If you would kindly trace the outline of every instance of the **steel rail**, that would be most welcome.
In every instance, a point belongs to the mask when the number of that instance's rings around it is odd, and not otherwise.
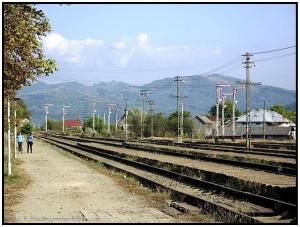
[[[199,188],[203,188],[216,191],[220,193],[222,192],[239,199],[243,199],[258,205],[269,208],[273,209],[274,214],[280,214],[287,211],[293,216],[296,216],[297,210],[296,205],[278,200],[257,195],[223,186],[210,182],[194,178],[160,168],[152,166],[142,163],[135,161],[129,160],[107,152],[107,150],[99,148],[91,147],[87,145],[80,144],[74,145],[60,141],[55,141],[71,146],[75,148],[79,148],[93,154],[108,158],[119,162],[125,164],[141,169],[161,175]],[[56,139],[49,139],[52,140]]]
[[[144,177],[137,174],[121,168],[117,166],[103,162],[101,163],[108,168],[112,168],[118,171],[123,172],[137,179],[141,182],[152,187],[157,188],[161,188],[171,192],[177,197],[184,198],[184,201],[192,205],[200,207],[206,212],[212,213],[215,217],[219,217],[219,219],[227,221],[234,223],[238,222],[239,223],[265,223],[255,218],[243,213],[230,209],[219,204],[214,203],[206,200],[197,196],[192,195],[186,192],[183,192],[167,186]],[[100,161],[88,155],[88,154],[92,152],[87,152],[87,154],[83,154],[77,151],[73,150],[79,148],[75,145],[64,143],[60,141],[56,141],[52,139],[46,138],[42,136],[41,139],[58,147],[68,151],[78,156],[87,160]],[[115,159],[121,160],[121,158],[113,157]],[[97,156],[101,156],[98,153]],[[104,158],[105,152],[103,156]]]
[[[123,144],[112,143],[103,141],[99,139],[89,138],[85,138],[85,139],[73,137],[57,136],[58,138],[62,138],[74,141],[85,142],[92,142],[99,143],[112,146],[122,147],[138,150],[148,151],[154,153],[159,153],[173,156],[182,157],[188,158],[196,160],[200,160],[213,162],[242,167],[259,170],[263,170],[267,172],[284,175],[291,176],[295,176],[297,173],[297,169],[292,167],[296,165],[290,165],[284,162],[285,166],[279,166],[263,164],[247,162],[245,161],[238,161],[219,158],[210,157],[194,152],[189,153],[185,152],[178,152],[174,150],[171,151],[167,149],[162,148],[156,149],[158,148],[144,147],[124,142]]]

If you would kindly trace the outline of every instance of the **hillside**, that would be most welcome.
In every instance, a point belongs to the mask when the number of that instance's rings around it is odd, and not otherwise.
[[[124,97],[129,98],[128,103],[129,107],[138,107],[142,105],[139,99],[139,90],[143,88],[148,90],[150,94],[147,99],[154,100],[154,107],[157,112],[161,112],[167,114],[176,110],[176,84],[173,78],[166,78],[161,80],[157,80],[143,86],[136,86],[116,81],[108,82],[104,82],[88,86],[77,82],[73,82],[54,84],[50,84],[38,82],[29,87],[25,87],[17,93],[25,102],[32,113],[32,118],[33,122],[40,124],[44,122],[44,114],[43,103],[52,103],[54,106],[50,108],[49,118],[61,119],[61,109],[62,105],[70,105],[71,109],[65,118],[77,118],[82,119],[91,115],[91,101],[97,100],[97,113],[102,117],[104,112],[107,112],[107,103],[117,103],[117,108],[118,116],[122,115],[125,105]],[[215,74],[203,77],[196,76],[184,77],[184,81],[180,86],[180,96],[188,96],[182,100],[186,110],[190,111],[193,115],[207,113],[211,106],[215,104],[215,86],[216,82],[223,83],[235,83],[238,79]],[[275,87],[262,85],[251,88],[251,108],[262,108],[264,99],[266,102],[268,108],[274,104],[287,105],[291,108],[295,104],[296,96],[296,92]],[[245,110],[245,90],[240,90],[237,94],[238,106],[241,110]],[[144,105],[147,111],[149,105]],[[113,113],[112,119],[116,119]]]

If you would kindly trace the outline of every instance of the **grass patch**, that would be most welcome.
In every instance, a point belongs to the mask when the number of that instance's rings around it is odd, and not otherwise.
[[[17,204],[20,200],[21,199],[20,190],[26,187],[30,182],[31,181],[29,176],[20,165],[24,162],[17,158],[15,159],[13,154],[11,155],[12,169],[12,175],[8,177],[8,149],[7,142],[4,146],[4,223],[11,223],[15,221],[14,213],[13,210],[13,206]],[[14,152],[13,147],[14,147],[12,142],[12,153]]]

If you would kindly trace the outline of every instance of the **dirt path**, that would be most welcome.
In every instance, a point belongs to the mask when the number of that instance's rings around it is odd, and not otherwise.
[[[21,191],[23,197],[22,201],[13,208],[15,213],[16,222],[20,223],[27,222],[34,223],[49,222],[53,223],[70,222],[91,222],[114,223],[138,223],[175,222],[175,219],[154,208],[149,207],[137,197],[126,192],[110,178],[95,171],[75,159],[63,155],[53,147],[35,140],[33,154],[22,154],[18,156],[24,161],[23,167],[27,173],[32,177],[32,183],[25,190]]]

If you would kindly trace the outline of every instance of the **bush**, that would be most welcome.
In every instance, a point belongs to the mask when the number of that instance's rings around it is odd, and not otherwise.
[[[22,126],[20,130],[22,134],[29,133],[27,132],[32,132],[33,128],[33,125],[30,123],[26,123],[26,124]]]

